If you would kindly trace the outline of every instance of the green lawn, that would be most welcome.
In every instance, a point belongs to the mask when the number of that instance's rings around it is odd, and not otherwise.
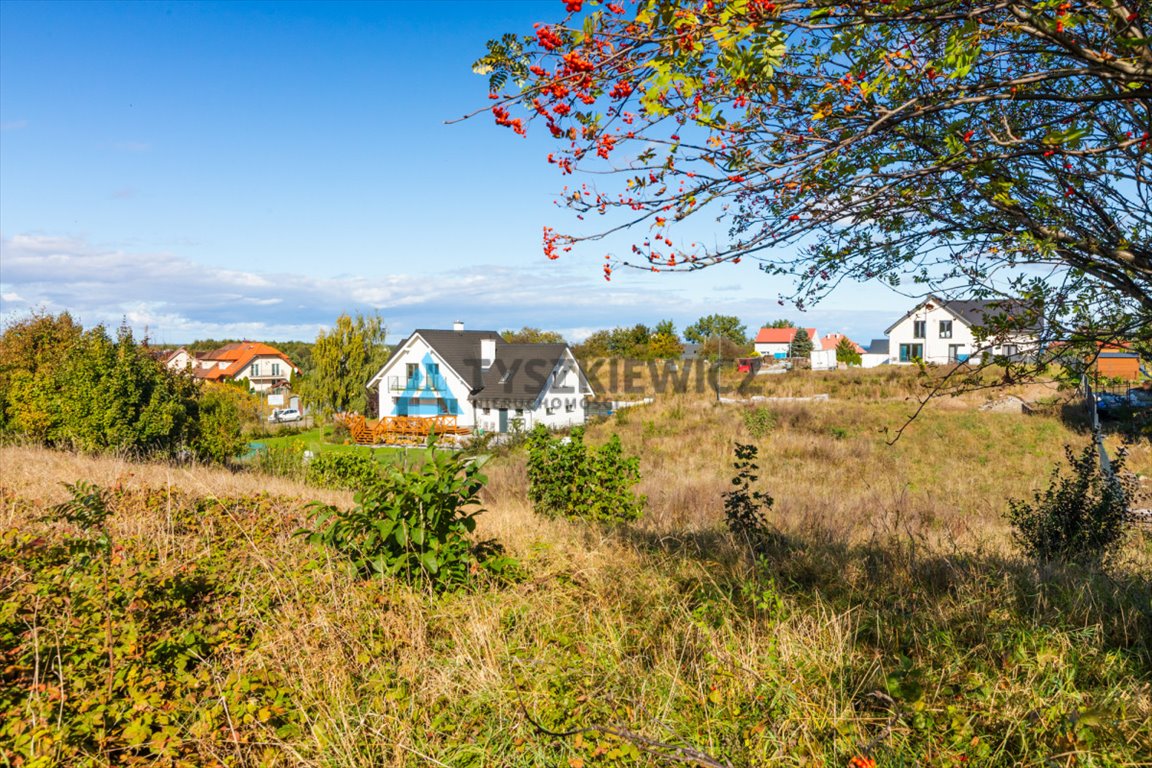
[[[249,455],[255,452],[251,449],[258,450],[257,446],[271,447],[276,446],[286,446],[302,442],[305,449],[317,454],[324,453],[358,453],[370,455],[382,464],[389,463],[403,464],[406,460],[410,462],[419,461],[423,452],[423,448],[377,447],[363,446],[352,443],[348,444],[331,443],[326,440],[327,428],[315,427],[301,433],[282,436],[260,438],[250,443]]]

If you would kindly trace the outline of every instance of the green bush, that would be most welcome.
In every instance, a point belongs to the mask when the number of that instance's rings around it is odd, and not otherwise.
[[[726,525],[734,535],[753,549],[758,549],[768,535],[769,529],[766,513],[772,508],[774,501],[770,495],[758,490],[752,490],[752,484],[758,480],[756,459],[758,452],[756,445],[737,443],[735,448],[736,458],[734,465],[737,474],[730,480],[734,488],[723,494]]]
[[[348,511],[321,504],[313,504],[313,529],[301,531],[311,543],[326,545],[346,556],[361,576],[394,576],[441,591],[468,585],[474,576],[485,571],[499,575],[510,575],[516,568],[516,562],[502,554],[502,548],[494,541],[473,542],[470,536],[476,528],[476,518],[483,510],[475,507],[486,480],[478,465],[452,453],[429,447],[424,463],[417,469],[405,471],[392,466],[356,495],[357,505]]]
[[[244,744],[270,737],[289,738],[296,732],[295,702],[286,682],[262,668],[252,672],[234,660],[247,657],[257,644],[252,594],[226,580],[239,578],[235,560],[216,559],[219,547],[204,548],[175,565],[144,537],[126,536],[113,542],[107,521],[113,515],[140,514],[127,494],[79,482],[67,486],[72,498],[50,510],[49,525],[25,531],[13,527],[0,530],[0,569],[5,587],[0,598],[0,647],[5,651],[0,677],[0,765],[47,766],[209,765],[216,750],[212,742],[222,732]],[[155,494],[151,513],[170,514],[167,492]],[[259,755],[235,753],[237,765],[258,764]]]
[[[308,484],[325,488],[335,488],[355,490],[365,488],[379,481],[380,477],[380,466],[372,456],[362,453],[346,453],[331,452],[319,454],[308,463],[305,478]]]
[[[1059,468],[1054,469],[1049,487],[1045,491],[1034,494],[1032,503],[1011,499],[1007,516],[1013,528],[1013,538],[1026,554],[1041,563],[1063,562],[1088,566],[1105,565],[1117,551],[1133,519],[1130,509],[1133,482],[1122,475],[1124,452],[1120,453],[1112,463],[1112,473],[1106,473],[1100,467],[1097,447],[1094,441],[1077,456],[1069,446],[1065,448],[1071,475],[1061,475]]]
[[[241,430],[242,399],[250,399],[248,393],[237,393],[232,388],[216,387],[205,387],[200,395],[191,446],[192,452],[198,460],[216,463],[224,463],[243,453],[248,443]]]
[[[282,477],[301,481],[305,479],[305,467],[303,457],[305,448],[303,442],[293,441],[293,442],[273,444],[262,448],[258,451],[253,465],[256,471],[273,476]]]
[[[202,461],[225,462],[244,449],[240,429],[255,418],[246,386],[239,394],[199,382],[185,372],[170,371],[152,355],[147,343],[137,343],[126,324],[111,334],[101,325],[85,331],[66,313],[56,316],[37,313],[8,325],[0,336],[0,430],[50,447],[153,457],[178,457],[190,452]]]
[[[528,466],[529,496],[537,512],[546,515],[609,522],[625,522],[639,519],[647,499],[633,493],[632,488],[640,479],[639,458],[625,456],[618,437],[614,436],[597,450],[583,443],[584,431],[582,427],[573,428],[568,439],[553,437],[543,426],[538,425],[528,435]]]
[[[777,424],[776,416],[771,410],[761,407],[756,407],[744,411],[743,420],[746,428],[751,436],[758,439],[762,438],[776,428]]]

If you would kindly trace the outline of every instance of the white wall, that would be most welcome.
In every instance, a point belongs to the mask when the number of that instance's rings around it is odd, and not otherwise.
[[[894,364],[910,364],[912,360],[901,360],[901,344],[920,344],[923,348],[922,358],[926,363],[945,364],[956,361],[950,356],[950,345],[957,345],[956,356],[962,360],[969,356],[977,358],[987,350],[996,355],[1005,353],[1003,347],[997,345],[989,347],[987,342],[977,343],[968,325],[936,302],[932,301],[918,307],[916,311],[893,327],[889,335],[889,363]],[[1035,347],[1035,338],[1028,336],[1021,336],[1013,340],[1021,353]],[[940,322],[952,320],[951,338],[941,338]],[[916,321],[925,321],[925,331],[923,339],[914,336]]]
[[[508,409],[509,428],[513,419],[520,419],[525,430],[531,429],[537,424],[542,424],[550,429],[558,429],[583,424],[586,420],[586,399],[592,395],[591,389],[582,381],[577,362],[570,352],[566,352],[564,357],[552,371],[542,394],[532,407],[524,407],[518,416],[516,407]],[[492,432],[499,431],[499,408],[491,407],[487,413],[476,407],[476,423],[479,428]]]
[[[195,360],[185,349],[180,349],[167,361],[166,366],[173,371],[183,371],[190,367],[195,367]]]
[[[406,345],[393,356],[377,376],[381,377],[377,381],[379,412],[380,416],[394,416],[397,402],[404,393],[404,389],[407,379],[407,365],[412,364],[418,365],[422,382],[426,371],[425,364],[430,357],[432,362],[439,364],[440,375],[444,380],[451,398],[456,400],[458,410],[456,414],[458,427],[475,427],[474,409],[468,399],[471,389],[435,352],[420,336],[413,336]],[[393,377],[397,378],[400,389],[390,389]]]
[[[290,381],[293,373],[293,367],[277,355],[257,356],[232,377],[236,380],[247,379],[252,390],[262,392],[271,388],[273,381],[281,379]],[[272,364],[279,364],[278,373],[273,374]],[[257,373],[253,373],[253,366],[258,368]]]
[[[778,355],[788,356],[790,345],[786,343],[756,343],[754,346],[755,351],[762,356],[772,358]]]
[[[864,368],[871,368],[886,364],[889,362],[889,354],[868,353],[866,352],[861,355],[861,366]]]

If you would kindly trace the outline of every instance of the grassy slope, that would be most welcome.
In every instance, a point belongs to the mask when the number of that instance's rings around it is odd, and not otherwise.
[[[959,401],[931,410],[892,447],[881,430],[898,427],[910,406],[898,400],[772,406],[776,427],[757,441],[746,432],[742,406],[716,407],[704,398],[685,396],[638,408],[590,430],[593,441],[616,431],[642,459],[649,515],[632,530],[615,533],[534,517],[525,500],[522,459],[514,455],[491,464],[481,534],[499,537],[523,562],[528,577],[519,584],[438,599],[389,583],[360,582],[290,534],[304,522],[304,498],[346,503],[349,496],[214,470],[175,470],[3,447],[4,487],[0,524],[27,537],[60,535],[32,519],[63,496],[57,482],[85,477],[129,490],[112,528],[122,548],[116,579],[199,569],[214,587],[209,611],[244,629],[239,640],[205,656],[201,701],[237,701],[234,680],[260,677],[282,704],[233,704],[208,736],[178,717],[173,737],[193,765],[217,762],[323,765],[660,765],[605,734],[560,738],[540,733],[526,713],[553,730],[612,723],[665,742],[688,744],[741,765],[841,765],[868,748],[882,765],[1133,765],[1152,757],[1152,542],[1146,534],[1132,541],[1112,579],[1054,572],[1044,584],[1012,554],[1001,517],[1005,497],[1041,487],[1066,442],[1084,441],[1053,418],[978,413]],[[743,559],[720,532],[720,493],[727,488],[734,442],[759,444],[763,484],[776,498],[775,518],[782,535],[758,568]],[[3,584],[18,584],[29,545],[7,541]],[[50,733],[56,705],[49,690],[34,692],[24,711],[38,713]],[[1152,461],[1145,445],[1133,455],[1132,466],[1148,474]],[[39,755],[68,754],[40,739]],[[155,758],[147,746],[115,754]],[[257,501],[247,495],[266,488],[278,496]],[[206,494],[224,498],[208,506],[195,500]],[[62,687],[85,685],[65,672]]]

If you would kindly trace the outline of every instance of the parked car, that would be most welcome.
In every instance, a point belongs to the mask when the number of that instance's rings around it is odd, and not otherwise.
[[[302,413],[297,408],[287,408],[285,409],[274,409],[268,419],[270,422],[281,423],[300,421],[302,418]]]

